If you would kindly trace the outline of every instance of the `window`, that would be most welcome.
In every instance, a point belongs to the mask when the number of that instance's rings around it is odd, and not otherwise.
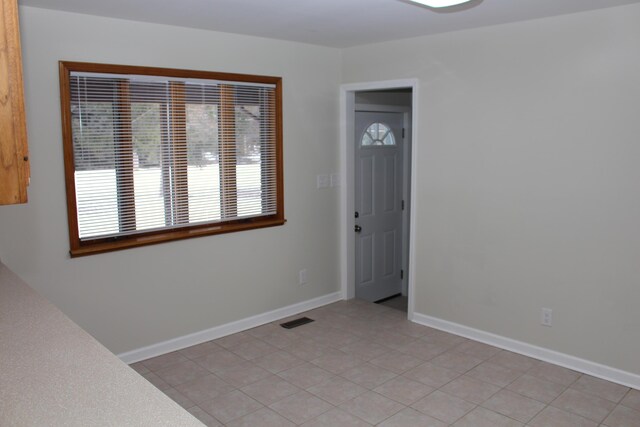
[[[281,78],[274,77],[82,63],[60,62],[63,132],[71,256],[78,256],[177,239],[280,225],[284,224],[282,169]]]
[[[363,135],[361,141],[361,146],[384,146],[382,145],[391,146],[396,145],[396,142],[393,133],[390,128],[386,125],[382,123],[374,123],[368,126]]]

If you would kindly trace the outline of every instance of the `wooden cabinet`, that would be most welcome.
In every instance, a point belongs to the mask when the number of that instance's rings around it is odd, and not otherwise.
[[[29,166],[22,72],[22,65],[20,44],[17,0],[0,0],[0,169],[0,205],[27,202],[27,189],[30,174]]]

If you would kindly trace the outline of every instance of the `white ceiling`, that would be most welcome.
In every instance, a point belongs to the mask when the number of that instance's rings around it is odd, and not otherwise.
[[[640,0],[472,0],[469,6],[455,7],[447,11],[432,9],[416,5],[405,0],[18,0],[21,5],[118,18],[266,37],[341,48],[384,41],[539,18],[640,2]]]

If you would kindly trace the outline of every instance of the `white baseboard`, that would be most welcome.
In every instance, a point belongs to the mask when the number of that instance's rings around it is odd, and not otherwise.
[[[596,377],[640,390],[640,375],[628,372],[573,356],[512,339],[441,319],[414,312],[412,320],[417,323],[497,347],[567,368]]]
[[[122,361],[128,364],[164,354],[249,329],[306,311],[320,307],[343,299],[342,292],[337,292],[326,295],[264,313],[183,336],[120,354],[118,356]]]

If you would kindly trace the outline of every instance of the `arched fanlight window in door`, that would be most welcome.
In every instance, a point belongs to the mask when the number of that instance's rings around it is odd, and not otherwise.
[[[395,137],[389,126],[379,122],[377,122],[368,126],[362,137],[361,142],[361,146],[391,146],[396,145]]]

